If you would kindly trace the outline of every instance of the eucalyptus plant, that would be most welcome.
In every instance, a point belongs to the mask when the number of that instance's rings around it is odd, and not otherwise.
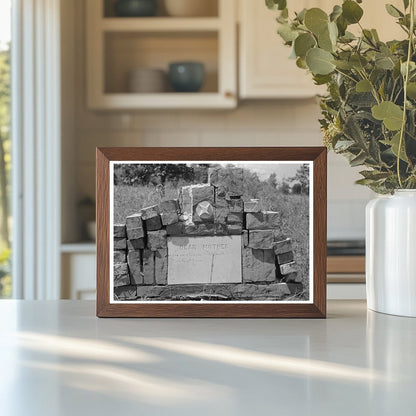
[[[296,59],[296,65],[310,72],[316,84],[326,85],[327,95],[319,97],[323,117],[320,121],[326,147],[348,158],[351,166],[366,166],[365,170],[361,171],[362,178],[356,182],[382,194],[390,193],[399,188],[416,189],[416,85],[414,0],[403,0],[403,7],[400,9],[390,4],[384,6],[403,31],[405,39],[382,42],[375,29],[362,28],[360,22],[364,12],[361,6],[362,0],[345,0],[340,4],[335,5],[329,14],[319,8],[303,9],[290,18],[286,0],[266,0],[267,7],[278,11],[278,33],[286,44],[292,48],[292,57]],[[349,30],[354,24],[357,28],[354,34]]]

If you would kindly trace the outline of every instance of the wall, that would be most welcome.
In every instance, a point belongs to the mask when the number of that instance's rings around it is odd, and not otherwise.
[[[93,112],[86,109],[85,102],[85,40],[84,1],[74,0],[74,26],[68,24],[63,32],[72,31],[74,39],[63,46],[64,78],[63,100],[73,102],[74,112],[71,118],[71,134],[65,136],[63,160],[65,171],[64,187],[71,190],[72,199],[64,195],[64,218],[74,211],[77,199],[87,195],[93,196],[95,191],[95,146],[300,146],[321,145],[321,135],[318,122],[319,108],[315,100],[269,101],[252,101],[242,102],[237,109],[230,111],[156,111],[118,112]],[[364,207],[368,199],[372,197],[372,193],[365,188],[354,185],[359,169],[352,170],[342,157],[330,154],[328,164],[328,237],[333,238],[355,238],[364,236]],[[78,238],[69,221],[63,231],[63,241],[69,241]],[[70,18],[63,21],[71,23]]]

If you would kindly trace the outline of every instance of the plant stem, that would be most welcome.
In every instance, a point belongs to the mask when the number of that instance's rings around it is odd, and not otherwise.
[[[406,114],[407,108],[407,86],[409,78],[409,73],[410,65],[412,54],[413,47],[414,27],[414,0],[410,0],[409,7],[410,5],[410,25],[408,47],[408,51],[406,63],[406,69],[404,79],[404,94],[403,113],[402,124],[400,132],[400,136],[398,149],[397,160],[397,170],[398,180],[400,188],[404,188],[403,187],[400,170],[400,160],[401,152],[403,144],[407,118]]]

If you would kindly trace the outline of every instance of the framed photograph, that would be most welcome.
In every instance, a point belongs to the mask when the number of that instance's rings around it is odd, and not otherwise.
[[[326,309],[326,149],[322,147],[165,148],[97,148],[97,317],[280,317],[325,318]]]

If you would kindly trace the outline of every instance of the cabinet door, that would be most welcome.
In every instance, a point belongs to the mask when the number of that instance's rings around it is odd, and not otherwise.
[[[296,66],[295,61],[289,58],[292,50],[283,44],[282,40],[277,34],[277,24],[275,18],[278,12],[268,10],[263,1],[239,0],[240,26],[240,41],[239,56],[240,72],[239,85],[241,98],[299,98],[312,97],[319,93],[322,89],[314,85],[310,74]],[[297,11],[307,7],[321,7],[329,11],[330,7],[325,7],[325,2],[330,4],[329,0],[298,0],[295,5]]]
[[[318,87],[314,85],[310,75],[304,70],[298,68],[293,60],[289,58],[291,51],[283,42],[277,34],[277,24],[275,20],[277,12],[268,10],[263,1],[259,0],[238,0],[240,23],[239,74],[240,98],[302,98],[314,96],[325,92],[324,87]],[[379,0],[366,0],[361,5],[364,10],[364,16],[361,23],[364,27],[377,29],[382,40],[402,39],[404,34],[391,16],[387,14],[384,3]],[[291,11],[299,11],[304,8],[319,7],[329,13],[335,4],[342,4],[341,0],[299,0],[288,4]],[[399,9],[403,8],[402,0],[393,0],[388,2],[396,5]],[[357,24],[348,29],[357,34],[360,30]]]

